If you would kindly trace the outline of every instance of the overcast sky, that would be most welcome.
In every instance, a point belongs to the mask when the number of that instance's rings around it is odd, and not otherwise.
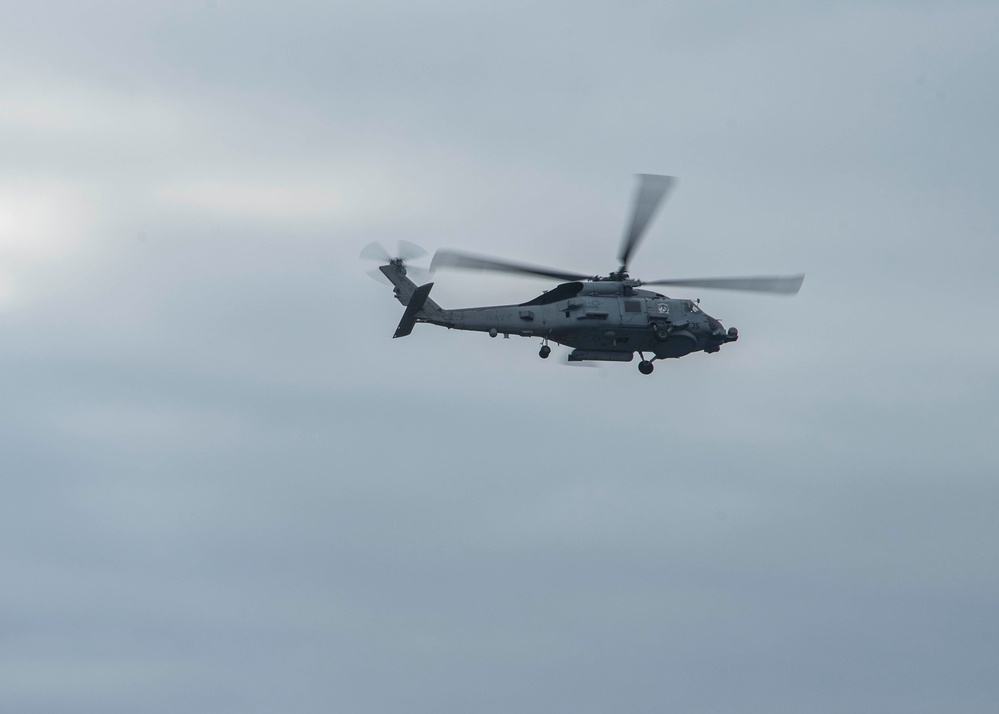
[[[0,710],[14,712],[358,712],[989,712],[999,698],[999,370],[999,138],[999,7],[993,2],[423,2],[0,2]],[[583,370],[537,359],[537,340],[496,339],[421,325],[405,340],[390,339],[403,310],[357,255],[370,240],[456,248],[593,273],[612,271],[638,172],[677,175],[679,182],[630,267],[642,279],[805,272],[798,297],[685,292],[741,336],[718,353],[661,362],[647,378],[631,364]],[[513,276],[438,273],[433,296],[444,307],[526,301],[552,283]]]

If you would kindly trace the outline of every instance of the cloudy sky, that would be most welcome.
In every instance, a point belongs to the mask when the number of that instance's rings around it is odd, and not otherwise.
[[[999,695],[998,275],[999,271],[999,6],[992,2],[365,2],[6,2],[0,29],[0,710],[15,712],[663,712],[991,712]],[[537,342],[419,327],[405,340],[389,339],[403,310],[357,256],[370,240],[464,249],[588,272],[612,270],[638,172],[673,174],[681,180],[631,266],[640,278],[806,272],[798,297],[689,293],[742,336],[719,353],[660,363],[650,378],[628,364],[574,370],[537,357]],[[552,284],[518,277],[440,273],[433,295],[445,308],[527,300]]]

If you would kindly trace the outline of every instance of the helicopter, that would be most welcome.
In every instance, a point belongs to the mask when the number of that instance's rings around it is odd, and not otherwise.
[[[695,352],[717,353],[723,345],[739,340],[736,327],[724,328],[721,322],[700,309],[699,300],[672,298],[641,286],[691,287],[793,295],[799,291],[805,275],[643,280],[632,278],[627,268],[651,221],[676,181],[675,177],[640,173],[630,220],[618,252],[619,267],[606,275],[589,275],[446,249],[437,250],[432,260],[430,271],[446,268],[495,271],[565,281],[524,303],[445,310],[429,297],[434,282],[417,285],[407,276],[407,261],[425,255],[425,251],[410,242],[401,241],[398,255],[392,256],[376,242],[362,249],[360,257],[382,261],[378,269],[393,285],[395,298],[406,307],[393,338],[408,336],[419,322],[455,329],[483,332],[491,337],[515,335],[543,340],[538,355],[545,360],[551,355],[550,342],[574,348],[568,355],[569,363],[593,361],[632,362],[636,353],[640,356],[639,371],[645,375],[652,374],[656,360],[682,357]]]

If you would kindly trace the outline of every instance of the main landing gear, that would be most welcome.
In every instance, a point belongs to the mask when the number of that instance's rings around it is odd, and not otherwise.
[[[641,374],[648,375],[652,373],[654,369],[653,360],[646,360],[643,353],[639,352],[639,354],[642,358],[638,365],[638,368]]]
[[[539,357],[543,359],[547,359],[551,354],[551,350],[546,341],[541,347],[539,351]]]

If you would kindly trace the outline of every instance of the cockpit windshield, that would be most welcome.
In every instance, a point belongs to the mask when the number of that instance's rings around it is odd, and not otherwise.
[[[684,310],[692,314],[699,314],[702,312],[698,306],[692,301],[688,300],[683,302]]]

